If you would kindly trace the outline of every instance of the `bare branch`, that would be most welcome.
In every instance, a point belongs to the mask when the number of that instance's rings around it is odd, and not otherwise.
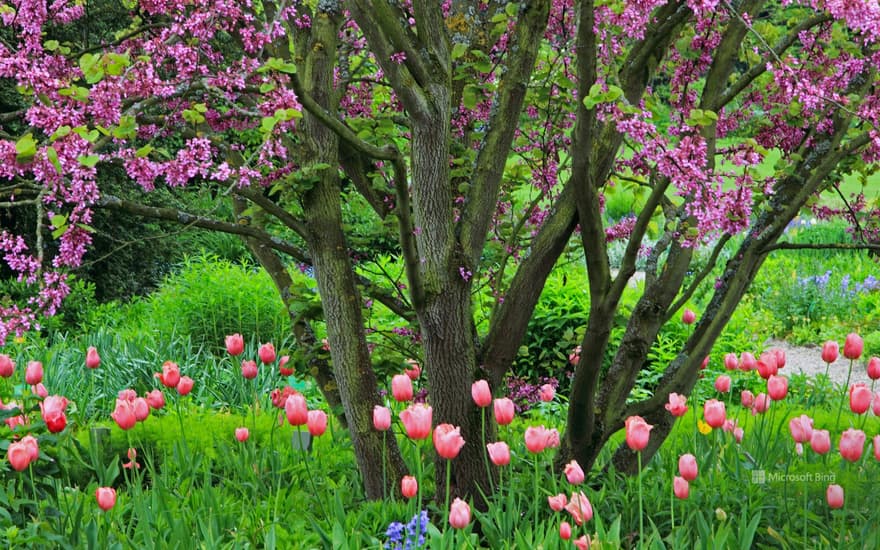
[[[871,250],[880,251],[880,243],[804,243],[778,242],[765,246],[760,252],[767,253],[777,250]]]

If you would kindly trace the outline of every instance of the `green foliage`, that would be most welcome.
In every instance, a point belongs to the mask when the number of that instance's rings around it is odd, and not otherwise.
[[[279,295],[268,275],[263,270],[249,264],[239,265],[209,255],[186,259],[178,275],[167,278],[159,290],[150,297],[145,310],[151,327],[158,337],[170,338],[173,334],[188,334],[193,346],[220,352],[223,348],[225,336],[236,332],[254,338],[261,342],[279,342],[291,333],[289,320]]]

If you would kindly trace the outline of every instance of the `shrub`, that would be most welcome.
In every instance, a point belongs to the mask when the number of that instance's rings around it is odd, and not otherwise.
[[[212,256],[199,256],[185,261],[179,273],[166,279],[160,288],[147,302],[146,312],[151,326],[158,337],[170,338],[174,334],[188,334],[193,346],[220,352],[226,335],[236,333],[251,335],[261,342],[280,341],[290,333],[290,322],[278,293],[268,275],[258,267],[247,263],[240,265]]]

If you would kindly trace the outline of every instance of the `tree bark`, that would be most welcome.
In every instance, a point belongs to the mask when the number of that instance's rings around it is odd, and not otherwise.
[[[372,415],[374,406],[381,404],[377,383],[365,337],[362,309],[363,302],[358,289],[343,230],[338,170],[338,136],[314,116],[306,113],[302,121],[304,158],[310,163],[327,164],[330,168],[315,171],[318,179],[302,198],[308,245],[322,302],[335,375],[353,443],[354,452],[363,480],[367,499],[379,499],[390,490],[394,492],[398,480],[407,472],[395,438],[387,438],[387,447],[380,432],[373,428]],[[314,18],[303,78],[307,93],[327,110],[333,105],[333,74],[339,13],[318,12]],[[383,461],[386,474],[383,486]]]

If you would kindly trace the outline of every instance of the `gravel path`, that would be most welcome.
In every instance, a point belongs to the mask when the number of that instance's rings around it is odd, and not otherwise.
[[[826,365],[821,358],[821,346],[793,346],[783,341],[771,340],[765,343],[765,349],[780,348],[786,351],[786,364],[783,370],[790,374],[801,372],[811,377],[825,373]],[[831,364],[829,371],[829,378],[836,384],[842,386],[846,383],[849,366],[849,360],[845,359],[841,353],[837,361]],[[871,381],[866,372],[866,361],[858,360],[853,365],[850,383],[864,382],[870,387]]]

